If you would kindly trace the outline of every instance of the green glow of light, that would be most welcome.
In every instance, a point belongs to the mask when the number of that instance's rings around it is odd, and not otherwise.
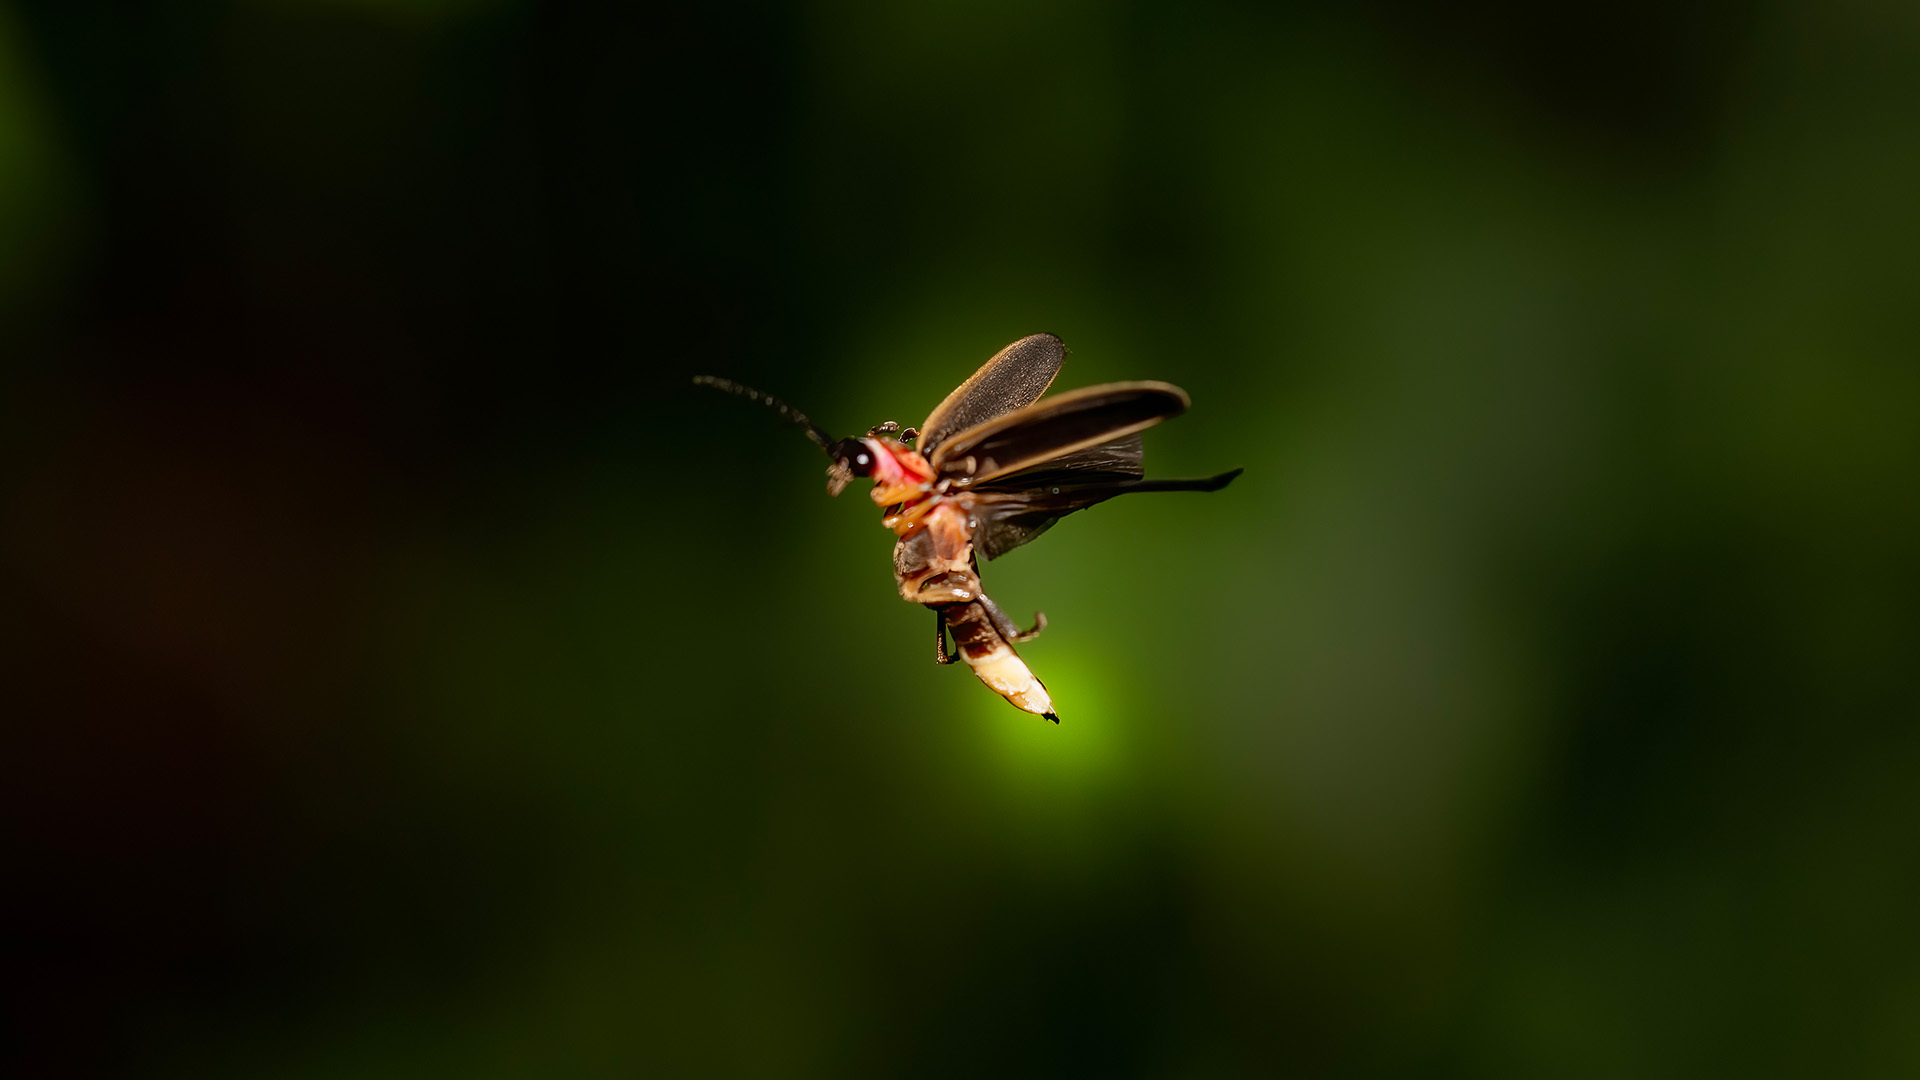
[[[1015,785],[1087,792],[1122,775],[1127,765],[1131,710],[1127,704],[1126,688],[1119,674],[1082,651],[1058,649],[1041,656],[1025,657],[1046,686],[1062,719],[1059,726],[1012,708],[996,697],[982,697],[976,710],[980,718],[976,727],[984,755],[993,770]]]

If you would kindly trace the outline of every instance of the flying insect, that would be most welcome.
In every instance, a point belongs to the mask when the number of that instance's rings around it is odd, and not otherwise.
[[[872,479],[871,498],[883,511],[882,525],[896,533],[893,566],[902,598],[934,611],[937,663],[965,661],[980,680],[1018,708],[1059,723],[1052,699],[1014,649],[1047,628],[1042,612],[1031,629],[1021,630],[981,588],[978,565],[1032,541],[1063,517],[1114,497],[1137,492],[1220,491],[1243,471],[1237,468],[1205,479],[1144,479],[1142,431],[1186,411],[1190,398],[1180,387],[1157,381],[1115,382],[1044,397],[1068,352],[1059,337],[1042,333],[1023,338],[1001,349],[939,404],[917,430],[886,421],[859,437],[836,439],[778,398],[725,379],[699,375],[694,382],[764,403],[800,428],[831,457],[827,491],[835,496],[856,477]]]

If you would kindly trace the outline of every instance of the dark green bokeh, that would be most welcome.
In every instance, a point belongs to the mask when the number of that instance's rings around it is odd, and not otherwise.
[[[27,1076],[1895,1076],[1920,1072],[1920,742],[1914,671],[1919,652],[1920,26],[1905,5],[1660,5],[1555,12],[1518,5],[823,4],[683,13],[474,0],[259,0],[142,6],[0,5],[0,643],[12,663],[7,818],[19,848],[16,986]],[[1148,436],[1155,475],[1248,471],[1225,493],[1124,499],[1078,516],[985,572],[997,599],[1054,624],[1026,653],[1065,718],[1047,726],[931,660],[930,621],[893,592],[886,534],[858,488],[827,500],[821,456],[767,413],[687,384],[715,372],[782,394],[835,433],[915,421],[1000,344],[1045,328],[1074,349],[1060,385],[1161,377],[1191,392],[1193,412]]]

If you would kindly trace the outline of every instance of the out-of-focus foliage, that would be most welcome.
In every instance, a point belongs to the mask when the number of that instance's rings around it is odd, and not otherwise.
[[[29,1033],[21,1076],[1894,1076],[1920,1072],[1920,708],[1920,364],[1920,22],[1901,4],[1353,5],[828,2],[668,11],[647,4],[258,2],[0,6],[0,646],[7,655],[12,1014]],[[1156,475],[1248,471],[1222,494],[1145,496],[1097,507],[985,571],[1009,611],[1047,610],[1053,629],[1023,651],[1061,707],[1055,729],[932,661],[926,614],[897,600],[877,514],[858,491],[825,499],[822,457],[765,411],[688,385],[710,371],[782,394],[836,434],[914,422],[1001,343],[1045,328],[1074,348],[1060,385],[1161,377],[1188,389],[1195,408],[1147,440]]]

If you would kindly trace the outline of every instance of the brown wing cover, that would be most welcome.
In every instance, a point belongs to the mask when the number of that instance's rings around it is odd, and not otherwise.
[[[935,472],[969,485],[979,485],[1010,474],[1045,467],[1072,454],[1121,441],[1126,437],[1184,412],[1190,401],[1180,388],[1164,382],[1138,381],[1088,387],[1053,396],[954,434],[929,456]]]
[[[1036,401],[1047,390],[1063,363],[1067,351],[1062,341],[1054,335],[1042,333],[1025,337],[1004,347],[936,407],[920,427],[919,450],[929,454],[949,436]]]

